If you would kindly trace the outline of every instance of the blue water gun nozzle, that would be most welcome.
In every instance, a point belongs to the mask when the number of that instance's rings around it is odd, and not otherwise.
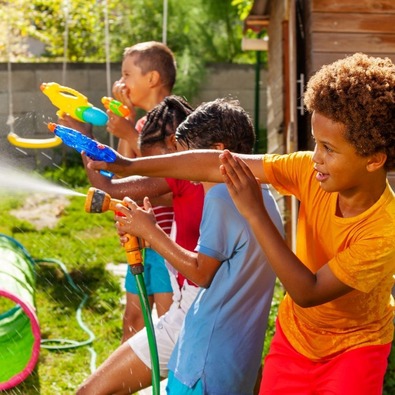
[[[76,150],[80,153],[85,152],[86,155],[92,159],[111,163],[115,161],[117,157],[115,152],[110,148],[86,136],[74,129],[61,125],[50,122],[48,125],[49,130],[62,139],[63,143]],[[105,170],[101,170],[100,173],[108,177],[113,177],[113,173]]]

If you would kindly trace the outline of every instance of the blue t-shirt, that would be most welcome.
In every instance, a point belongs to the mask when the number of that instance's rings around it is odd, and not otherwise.
[[[275,276],[247,221],[239,214],[224,184],[218,184],[211,188],[205,196],[203,214],[197,251],[222,262],[209,288],[201,289],[194,302],[188,311],[178,340],[169,362],[169,368],[180,382],[191,387],[201,378],[205,393],[214,394],[233,395],[252,394],[261,362],[262,352],[268,317],[271,305],[275,280]],[[265,184],[262,189],[266,207],[273,221],[283,235],[283,228],[280,213],[273,197]]]

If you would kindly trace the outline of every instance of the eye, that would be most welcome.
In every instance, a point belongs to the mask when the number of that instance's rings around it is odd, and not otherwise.
[[[333,152],[333,150],[328,146],[324,144],[324,146],[325,150],[329,153]]]

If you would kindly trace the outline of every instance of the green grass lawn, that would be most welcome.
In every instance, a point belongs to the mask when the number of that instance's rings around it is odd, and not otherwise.
[[[119,279],[104,269],[108,262],[125,262],[125,256],[116,233],[111,213],[93,215],[85,213],[83,208],[84,198],[72,196],[70,205],[66,207],[63,214],[55,228],[37,231],[31,224],[20,220],[10,215],[10,211],[21,205],[26,197],[12,198],[0,195],[0,233],[10,236],[23,245],[34,259],[56,260],[50,263],[36,263],[36,306],[41,332],[42,339],[70,339],[77,342],[88,340],[90,335],[82,330],[76,318],[76,312],[82,301],[84,294],[89,297],[85,306],[82,307],[82,320],[96,337],[92,345],[68,350],[53,351],[41,348],[39,361],[33,374],[18,386],[3,393],[8,394],[41,394],[45,395],[62,394],[74,394],[77,387],[91,372],[92,352],[96,355],[96,366],[103,362],[120,343],[122,328],[121,323],[124,306],[120,303],[122,293]],[[8,299],[0,301],[0,313],[5,311],[10,307]],[[66,275],[57,262],[63,262],[67,270]],[[71,287],[69,279],[78,289]]]

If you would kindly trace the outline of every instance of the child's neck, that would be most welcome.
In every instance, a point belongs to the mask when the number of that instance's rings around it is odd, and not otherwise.
[[[154,90],[146,97],[143,108],[146,112],[151,111],[151,110],[165,99],[165,97],[169,96],[170,94],[167,89],[157,89],[159,90]]]
[[[366,211],[378,201],[384,192],[386,186],[386,182],[381,185],[381,188],[373,188],[366,192],[361,191],[350,196],[345,195],[340,193],[338,196],[336,206],[336,215],[340,217],[347,218],[354,217]]]
[[[217,183],[209,182],[203,182],[201,183],[203,186],[205,194],[207,194],[207,193],[213,186],[217,185]]]

